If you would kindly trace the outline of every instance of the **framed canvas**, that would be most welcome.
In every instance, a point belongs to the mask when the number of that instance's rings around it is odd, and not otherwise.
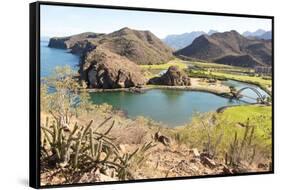
[[[274,172],[274,54],[274,17],[269,16],[159,9],[50,2],[35,2],[30,4],[30,186],[36,188],[122,183],[214,177],[235,176],[259,174],[269,174]]]

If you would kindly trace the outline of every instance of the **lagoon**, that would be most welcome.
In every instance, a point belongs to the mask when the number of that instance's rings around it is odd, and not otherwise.
[[[215,111],[219,108],[225,106],[244,104],[244,101],[230,100],[230,99],[206,92],[190,91],[177,90],[159,89],[152,89],[142,93],[133,93],[121,91],[111,92],[95,92],[91,93],[91,101],[96,104],[101,104],[106,103],[112,105],[115,109],[119,109],[125,112],[129,117],[134,118],[138,116],[143,116],[147,117],[171,127],[181,125],[185,123],[190,122],[194,114]],[[67,65],[71,66],[74,70],[78,70],[79,58],[78,56],[67,52],[67,50],[51,48],[48,47],[48,41],[41,41],[41,77],[47,77],[51,75],[56,66],[63,66]],[[230,80],[224,82],[225,85],[236,87],[238,90],[244,87],[249,86],[256,88],[264,95],[268,95],[264,91],[257,86],[246,83]],[[250,90],[245,90],[242,94],[254,97],[258,97]],[[244,98],[242,100],[252,103],[256,100]]]
[[[133,118],[139,116],[143,116],[165,124],[170,127],[181,125],[190,121],[191,121],[193,115],[197,113],[203,113],[211,111],[216,111],[218,108],[229,105],[236,105],[241,104],[244,102],[236,101],[232,101],[227,98],[222,97],[210,93],[194,91],[175,90],[159,89],[152,89],[142,93],[134,93],[121,91],[115,92],[97,92],[91,93],[91,99],[93,103],[98,104],[106,103],[111,105],[115,108],[124,111],[129,117]]]

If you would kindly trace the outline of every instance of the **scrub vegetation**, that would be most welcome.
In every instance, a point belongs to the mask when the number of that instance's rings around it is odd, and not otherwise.
[[[53,77],[42,79],[41,89],[41,185],[65,184],[104,181],[108,181],[185,176],[225,174],[232,174],[271,170],[272,117],[271,106],[259,105],[247,105],[230,107],[218,113],[214,112],[203,114],[195,114],[191,122],[181,127],[173,128],[167,128],[160,123],[144,117],[128,118],[119,110],[115,110],[108,104],[96,105],[89,101],[90,96],[83,81],[76,79],[69,67],[56,68]]]

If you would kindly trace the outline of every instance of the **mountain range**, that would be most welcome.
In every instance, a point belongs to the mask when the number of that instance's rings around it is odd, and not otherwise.
[[[177,56],[186,59],[198,60],[245,67],[266,66],[271,66],[272,60],[271,40],[267,40],[254,38],[245,37],[234,30],[227,32],[219,33],[221,32],[211,31],[207,34],[200,32],[189,33],[185,35],[193,36],[194,40],[190,44],[176,51],[171,48],[149,31],[135,30],[126,27],[108,34],[88,32],[66,37],[54,37],[49,39],[49,47],[67,49],[71,52],[80,55],[80,67],[79,71],[81,79],[87,81],[89,87],[98,88],[114,88],[138,86],[144,84],[145,80],[141,71],[140,64],[160,64],[165,63]]]
[[[169,35],[163,39],[164,43],[171,47],[172,48],[176,50],[181,49],[191,44],[195,38],[196,38],[204,34],[206,34],[210,35],[217,32],[216,30],[211,30],[207,33],[203,31],[194,31],[181,34],[180,34]]]
[[[260,39],[270,40],[272,37],[272,32],[270,31],[266,31],[262,29],[259,29],[253,32],[251,32],[247,31],[242,34],[244,36],[248,38],[252,38],[253,40],[253,38]]]
[[[178,50],[183,48],[189,45],[193,42],[193,40],[202,35],[211,35],[215,33],[217,33],[219,32],[215,30],[211,30],[207,33],[203,31],[194,31],[181,34],[174,34],[166,36],[163,40],[165,44],[166,44],[175,50]],[[241,34],[245,37],[253,39],[261,39],[270,40],[272,37],[271,31],[266,31],[262,29],[259,29],[253,32],[247,31]]]
[[[195,39],[192,44],[182,49],[175,52],[176,55],[191,59],[201,60],[231,65],[238,66],[248,67],[263,66],[271,66],[272,62],[271,55],[272,57],[271,48],[271,41],[269,40],[250,39],[243,36],[236,31],[232,30],[232,31],[220,33],[215,33],[211,35],[202,35]]]

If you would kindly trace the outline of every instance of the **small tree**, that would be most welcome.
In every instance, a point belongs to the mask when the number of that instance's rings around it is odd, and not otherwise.
[[[53,115],[56,120],[60,121],[61,125],[65,127],[68,127],[73,116],[78,116],[81,112],[89,110],[90,106],[89,101],[90,97],[86,89],[86,85],[84,81],[80,82],[75,75],[73,71],[68,65],[64,67],[56,67],[53,76],[44,80],[44,82],[41,86],[41,110],[49,113]]]

